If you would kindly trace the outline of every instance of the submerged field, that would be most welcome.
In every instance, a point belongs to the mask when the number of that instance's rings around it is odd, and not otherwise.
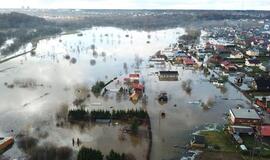
[[[22,134],[39,139],[38,145],[50,143],[56,146],[69,146],[76,152],[80,148],[72,146],[72,138],[80,138],[82,144],[91,147],[101,150],[107,153],[113,148],[117,152],[133,153],[138,160],[144,157],[149,143],[143,137],[145,131],[142,127],[142,137],[125,136],[125,141],[119,140],[119,130],[123,124],[109,126],[102,124],[93,125],[57,127],[56,113],[63,112],[62,107],[64,103],[70,109],[74,108],[74,100],[80,98],[86,99],[83,103],[86,109],[105,109],[110,111],[114,109],[131,109],[142,108],[148,111],[152,127],[153,139],[151,159],[156,160],[179,158],[183,146],[189,141],[189,135],[200,126],[209,123],[225,123],[225,113],[236,104],[248,106],[247,102],[244,96],[227,83],[225,89],[215,88],[203,74],[201,70],[186,69],[181,66],[173,66],[168,63],[161,69],[159,65],[152,68],[148,68],[148,58],[159,50],[163,49],[176,41],[179,36],[184,33],[184,28],[178,28],[156,31],[145,31],[125,30],[108,27],[98,27],[83,31],[82,35],[72,34],[53,37],[39,41],[35,54],[27,54],[4,63],[0,64],[0,113],[0,135],[17,137]],[[147,96],[147,104],[143,105],[141,101],[134,103],[130,102],[128,97],[117,97],[113,93],[103,97],[97,97],[91,93],[91,87],[98,79],[107,82],[117,76],[119,83],[113,83],[109,86],[112,90],[117,89],[127,75],[136,72],[140,73],[145,83],[145,92]],[[161,70],[177,70],[179,74],[179,81],[159,81],[155,73]],[[24,157],[25,153],[15,145],[2,156],[14,158]],[[204,102],[213,101],[213,106],[209,109],[204,109],[197,104],[189,103],[198,100]],[[165,104],[158,103],[157,97],[162,92],[168,92],[169,102]],[[187,93],[182,87],[182,83],[191,80],[191,91]],[[166,112],[166,118],[160,116],[162,112]],[[22,48],[19,53],[31,47]]]

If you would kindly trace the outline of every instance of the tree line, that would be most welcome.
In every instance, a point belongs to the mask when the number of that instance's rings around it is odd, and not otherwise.
[[[98,119],[102,119],[119,120],[129,120],[135,118],[142,120],[146,120],[149,119],[149,116],[147,112],[143,110],[126,110],[128,111],[122,110],[114,110],[111,112],[104,110],[93,110],[89,112],[83,109],[78,109],[74,110],[70,110],[68,113],[68,117],[69,121],[90,121],[90,120],[94,121]]]
[[[79,151],[77,158],[77,160],[103,160],[104,156],[101,151],[90,148],[82,147]],[[134,160],[131,157],[123,153],[121,154],[116,152],[112,150],[111,150],[109,154],[105,156],[106,160]]]

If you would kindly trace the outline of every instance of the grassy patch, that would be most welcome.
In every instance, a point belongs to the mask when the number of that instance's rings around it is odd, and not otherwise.
[[[203,131],[199,134],[206,137],[207,142],[208,146],[218,146],[220,149],[220,151],[229,152],[235,152],[235,150],[236,146],[233,143],[230,135],[227,133],[223,131]]]
[[[251,148],[254,148],[254,152],[255,156],[259,157],[263,157],[268,158],[270,157],[270,146],[268,144],[264,143],[262,143],[257,140],[252,136],[242,136],[243,142],[244,140],[244,146],[245,144],[247,148],[251,150],[253,149]]]
[[[231,62],[237,64],[245,64],[245,59],[227,59]]]
[[[255,91],[251,91],[246,93],[250,93],[254,96],[270,96],[270,92],[259,92]]]
[[[199,157],[200,160],[243,160],[243,159],[239,153],[225,152],[203,152]]]

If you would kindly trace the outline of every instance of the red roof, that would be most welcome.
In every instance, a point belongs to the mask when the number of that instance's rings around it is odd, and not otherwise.
[[[184,64],[188,65],[192,65],[195,64],[194,60],[190,58],[185,58],[184,60]]]
[[[132,87],[135,89],[143,90],[144,88],[144,86],[142,84],[134,83],[133,82]]]
[[[129,74],[129,77],[132,78],[139,78],[140,75],[138,74]]]
[[[222,65],[227,66],[231,64],[229,61],[224,61],[220,64],[224,64]]]
[[[270,125],[264,125],[266,126],[261,126],[260,129],[261,136],[270,136]]]

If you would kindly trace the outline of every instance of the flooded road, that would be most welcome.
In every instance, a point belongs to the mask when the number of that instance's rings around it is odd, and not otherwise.
[[[56,127],[56,114],[61,108],[62,104],[66,104],[71,108],[75,98],[85,98],[91,87],[97,80],[108,81],[115,77],[124,77],[128,73],[132,73],[136,70],[141,73],[145,82],[146,94],[148,98],[148,104],[144,107],[141,102],[134,104],[124,97],[119,99],[112,95],[104,98],[91,95],[85,102],[86,109],[117,109],[144,108],[148,110],[152,124],[153,142],[151,159],[156,160],[179,158],[182,149],[172,146],[184,146],[188,141],[189,134],[193,132],[197,127],[209,123],[225,123],[224,113],[237,104],[247,105],[243,95],[227,83],[225,89],[221,90],[212,85],[203,74],[202,71],[184,69],[180,67],[170,66],[168,63],[164,70],[179,70],[179,81],[168,82],[164,81],[160,82],[154,73],[160,70],[156,68],[148,68],[147,65],[149,56],[175,42],[180,35],[184,33],[184,29],[180,28],[149,32],[141,31],[131,31],[108,27],[99,27],[83,31],[81,36],[76,34],[64,35],[42,40],[37,45],[36,53],[22,56],[4,63],[0,64],[0,110],[0,136],[16,135],[22,132],[39,138],[41,143],[50,142],[60,146],[72,146],[71,139],[79,136],[85,145],[100,149],[107,153],[112,149],[121,152],[132,152],[136,155],[137,159],[141,159],[147,147],[147,139],[135,140],[131,137],[125,142],[118,142],[119,126],[110,127],[101,125],[87,126],[83,129],[70,126],[63,128]],[[197,104],[192,104],[188,102],[200,100],[204,102],[210,99],[215,103],[212,108],[205,110]],[[15,158],[25,155],[14,145],[4,156]],[[161,105],[156,99],[158,94],[163,91],[168,92],[169,103]],[[182,82],[191,79],[192,92],[188,95],[181,87]],[[167,113],[165,118],[160,117],[161,112]],[[224,100],[224,98],[233,99],[235,100]]]

